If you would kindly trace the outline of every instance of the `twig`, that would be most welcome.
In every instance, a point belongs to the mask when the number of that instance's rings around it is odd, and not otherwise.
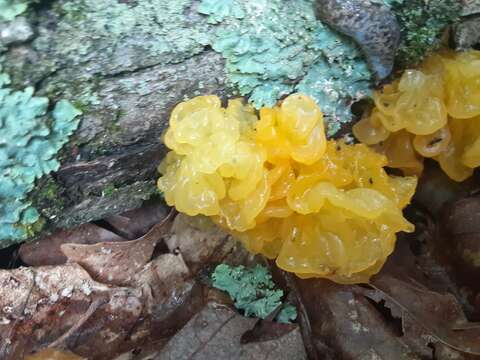
[[[91,303],[84,315],[80,318],[78,322],[74,325],[65,333],[56,340],[48,345],[48,348],[57,348],[63,345],[66,340],[72,335],[82,326],[86,323],[86,322],[100,306],[106,303],[106,299],[97,299]]]

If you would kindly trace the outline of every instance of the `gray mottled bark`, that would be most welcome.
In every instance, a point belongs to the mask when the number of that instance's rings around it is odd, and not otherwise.
[[[66,228],[138,207],[146,199],[157,194],[155,183],[158,176],[156,168],[165,153],[160,137],[168,121],[169,114],[174,106],[187,98],[202,94],[216,94],[223,98],[233,95],[226,82],[224,58],[206,45],[217,29],[198,10],[199,0],[45,0],[33,2],[26,14],[7,24],[0,24],[0,63],[4,72],[9,73],[14,88],[20,89],[26,86],[34,86],[38,96],[47,96],[53,102],[67,98],[83,111],[79,128],[59,155],[62,161],[60,170],[39,180],[29,199],[47,221],[42,233],[58,228]],[[468,47],[479,41],[477,28],[470,30],[471,23],[478,24],[478,0],[473,0],[468,7],[463,23],[457,26],[456,38],[458,47]]]
[[[23,26],[22,38],[16,38],[8,33],[0,42],[0,57],[3,48],[3,71],[10,75],[15,89],[34,85],[37,95],[48,96],[53,102],[65,97],[82,110],[83,114],[79,128],[59,155],[62,161],[60,171],[40,179],[29,198],[47,221],[42,234],[57,228],[66,228],[138,207],[146,199],[157,193],[155,182],[158,177],[156,168],[165,153],[160,138],[172,109],[179,102],[200,94],[216,94],[225,99],[228,91],[225,81],[224,62],[221,56],[191,37],[208,36],[211,27],[196,10],[197,2],[180,0],[171,4],[167,1],[147,0],[141,2],[77,0],[73,1],[45,1],[31,8],[26,18],[32,30],[25,26],[25,18],[18,18],[7,26]]]
[[[476,46],[480,46],[480,0],[462,0],[463,6],[461,21],[454,26],[452,38],[456,48],[459,49],[467,49]]]

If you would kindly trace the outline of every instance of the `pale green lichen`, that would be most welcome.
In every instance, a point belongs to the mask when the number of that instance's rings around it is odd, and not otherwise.
[[[0,21],[9,21],[13,20],[16,16],[20,15],[26,11],[28,7],[30,1],[26,0],[0,0]]]
[[[0,73],[0,243],[1,248],[11,243],[29,237],[42,223],[39,214],[27,199],[27,195],[34,187],[35,180],[53,171],[57,170],[60,164],[55,156],[79,124],[77,116],[81,113],[66,100],[59,101],[50,115],[47,111],[49,100],[44,97],[35,97],[33,88],[29,87],[21,91],[14,91],[8,87],[9,79],[7,75]]]
[[[371,73],[359,50],[353,42],[346,39],[339,40],[336,33],[323,24],[319,24],[316,33],[316,40],[314,47],[321,55],[309,69],[307,73],[295,89],[314,98],[327,117],[328,134],[333,136],[340,128],[342,123],[346,123],[352,120],[351,106],[354,101],[361,99],[371,94]]]
[[[352,42],[317,21],[313,11],[312,0],[287,1],[283,0],[231,0],[219,2],[230,4],[230,8],[243,5],[244,16],[240,18],[233,13],[223,11],[219,3],[208,0],[203,0],[200,5],[201,13],[209,15],[210,20],[221,21],[212,44],[213,49],[221,53],[226,60],[226,71],[230,81],[236,85],[241,95],[249,96],[251,102],[258,108],[264,106],[272,106],[283,96],[296,91],[301,91],[313,97],[325,113],[330,136],[339,130],[342,122],[349,122],[353,118],[349,107],[353,101],[367,95],[370,90],[370,81],[371,75],[361,54]]]
[[[50,43],[35,42],[34,46],[50,49],[55,52],[55,58],[59,61],[76,62],[85,60],[80,56],[94,53],[96,57],[89,67],[92,72],[113,73],[155,64],[166,64],[172,62],[179,62],[202,51],[206,45],[210,43],[210,36],[207,30],[208,26],[207,21],[197,21],[187,15],[193,0],[181,0],[169,1],[161,0],[139,1],[132,4],[115,0],[81,0],[72,2],[64,2],[55,10],[59,15],[63,16],[63,20],[59,23],[60,28],[55,39],[44,39]],[[197,17],[201,16],[195,13]]]
[[[245,12],[242,4],[237,2],[234,0],[203,0],[201,4],[199,5],[198,10],[201,14],[209,15],[209,23],[215,24],[221,22],[227,17],[234,17],[238,19],[243,19],[245,16]]]
[[[235,302],[235,307],[244,312],[245,316],[251,316],[265,319],[273,312],[278,309],[280,310],[276,316],[276,322],[288,323],[296,319],[297,315],[296,308],[292,305],[287,303],[282,305],[283,290],[276,289],[271,276],[266,267],[259,265],[252,268],[247,268],[243,266],[234,267],[224,264],[220,264],[215,269],[212,275],[212,286],[220,290],[226,291]]]

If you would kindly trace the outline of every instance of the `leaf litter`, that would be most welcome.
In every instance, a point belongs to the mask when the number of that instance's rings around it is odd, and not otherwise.
[[[438,170],[429,166],[407,215],[418,227],[415,233],[402,236],[383,270],[367,285],[342,286],[323,279],[302,280],[281,271],[265,259],[249,254],[230,237],[205,218],[191,218],[173,212],[160,202],[149,202],[142,208],[66,231],[62,230],[35,242],[22,245],[18,253],[25,267],[0,271],[0,359],[207,359],[216,358],[249,359],[480,359],[480,267],[478,263],[480,244],[480,199],[475,181],[460,187],[444,178]],[[291,325],[272,321],[279,312],[279,305],[264,319],[255,318],[235,307],[235,301],[226,293],[212,288],[211,274],[218,264],[254,269],[259,265],[268,267],[278,288],[282,290],[281,301],[293,303],[299,316]]]

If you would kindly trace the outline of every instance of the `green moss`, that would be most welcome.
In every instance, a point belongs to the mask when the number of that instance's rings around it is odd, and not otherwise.
[[[42,230],[46,223],[45,219],[41,217],[39,217],[35,222],[31,224],[21,223],[16,225],[19,231],[25,233],[27,238],[32,238]]]
[[[402,41],[398,51],[397,60],[398,64],[405,67],[415,65],[422,61],[426,55],[439,46],[441,37],[446,27],[454,22],[459,18],[461,10],[461,2],[457,0],[412,0],[406,1],[390,0],[392,9],[396,15],[400,25],[402,34]]]
[[[65,206],[65,201],[62,192],[62,188],[51,175],[45,175],[35,184],[35,188],[29,193],[28,199],[31,203],[33,208],[40,209],[41,216],[47,219],[55,219],[63,210]]]
[[[281,306],[283,306],[276,318],[278,322],[288,323],[296,319],[296,308],[289,304],[282,305],[283,290],[275,289],[275,285],[267,269],[263,266],[258,265],[250,269],[243,266],[235,267],[231,267],[225,264],[221,264],[217,266],[212,275],[212,283],[213,287],[227,292],[235,302],[235,307],[244,312],[245,316],[252,316],[264,319]]]
[[[51,114],[47,112],[49,101],[44,97],[35,97],[33,88],[29,87],[21,91],[15,91],[8,87],[10,77],[0,73],[0,247],[7,246],[11,243],[27,238],[39,227],[40,215],[26,195],[34,189],[36,180],[49,173],[58,169],[60,164],[56,158],[56,154],[66,142],[78,125],[78,116],[80,112],[64,99],[56,104]]]
[[[252,103],[258,108],[264,106],[272,106],[283,96],[296,91],[307,93],[317,101],[326,115],[331,136],[339,129],[342,122],[349,122],[352,118],[350,104],[355,100],[369,93],[371,75],[361,54],[353,43],[320,23],[314,16],[312,0],[287,1],[283,0],[225,0],[218,2],[203,0],[200,5],[200,12],[209,16],[210,22],[219,22],[215,38],[212,44],[214,49],[222,54],[226,60],[226,69],[229,80],[238,88],[240,95],[249,96]],[[227,2],[231,11],[225,11]],[[243,12],[233,10],[241,8]]]
[[[73,106],[77,109],[83,113],[88,110],[88,104],[85,103],[81,101],[77,100],[76,100],[72,102]]]
[[[113,196],[117,189],[115,185],[113,184],[107,184],[102,191],[102,196],[109,197]]]

